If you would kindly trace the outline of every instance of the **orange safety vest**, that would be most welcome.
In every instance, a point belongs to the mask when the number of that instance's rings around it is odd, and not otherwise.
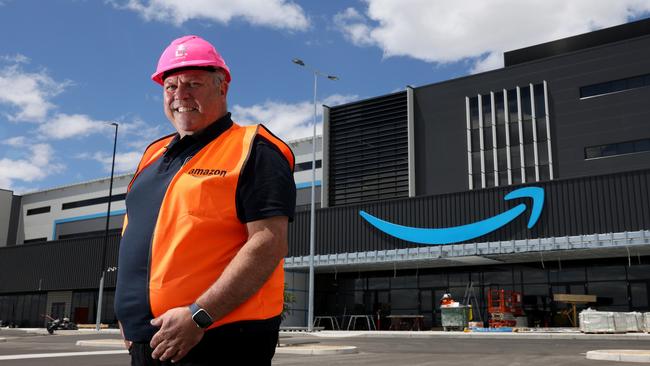
[[[151,242],[149,274],[149,297],[152,313],[156,318],[171,308],[190,305],[215,282],[248,239],[246,224],[238,220],[235,203],[236,190],[240,174],[250,154],[254,139],[259,134],[280,150],[289,163],[292,171],[294,167],[294,157],[290,148],[262,125],[242,126],[233,123],[231,127],[203,148],[180,169],[170,182],[161,205]],[[282,260],[268,279],[258,291],[229,314],[215,322],[210,328],[241,320],[263,320],[279,315],[283,307],[284,273]],[[129,189],[141,171],[162,156],[172,139],[172,135],[153,143],[147,148],[132,180]],[[125,218],[124,229],[129,221]]]

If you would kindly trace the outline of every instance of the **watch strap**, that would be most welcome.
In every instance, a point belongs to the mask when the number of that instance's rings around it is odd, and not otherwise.
[[[204,329],[209,327],[213,322],[212,318],[208,312],[197,304],[193,302],[189,307],[191,314],[192,319],[198,327]]]

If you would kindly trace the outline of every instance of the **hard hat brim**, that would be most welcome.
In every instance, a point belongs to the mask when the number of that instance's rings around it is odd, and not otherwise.
[[[212,60],[193,60],[189,61],[184,61],[179,63],[168,69],[159,70],[150,77],[155,82],[161,85],[164,85],[164,77],[166,74],[168,75],[174,72],[174,70],[183,69],[194,67],[212,67],[223,70],[225,74],[225,81],[229,83],[231,80],[230,71],[226,68],[219,66],[215,66],[215,62]]]

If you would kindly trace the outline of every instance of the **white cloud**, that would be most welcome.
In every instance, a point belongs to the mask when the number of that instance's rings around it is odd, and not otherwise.
[[[134,172],[142,156],[142,151],[130,151],[132,152],[116,153],[115,162],[115,173],[123,173]],[[111,170],[112,158],[112,154],[109,154],[98,152],[92,155],[83,155],[77,157],[84,158],[89,158],[102,163],[104,171],[109,172],[109,174]]]
[[[35,72],[25,72],[20,66],[20,62],[25,62],[29,59],[21,55],[3,56],[1,60],[12,62],[8,65],[0,66],[0,85],[5,86],[0,89],[0,105],[8,106],[10,110],[0,109],[7,117],[10,121],[23,121],[38,122],[44,120],[47,115],[55,106],[50,99],[62,92],[65,88],[71,84],[69,81],[59,82],[51,78],[45,71]]]
[[[119,126],[118,133],[129,138],[131,137],[135,137],[135,141],[132,141],[134,147],[139,147],[144,148],[152,141],[164,135],[163,126],[167,127],[167,125],[161,125],[149,123],[137,117],[130,120],[126,120],[123,118],[118,119]]]
[[[359,13],[355,8],[347,8],[346,10],[334,16],[334,23],[338,28],[343,30],[346,38],[354,44],[362,46],[368,46],[376,43],[370,35],[371,29],[367,23],[366,18]]]
[[[22,147],[26,145],[26,138],[23,136],[18,136],[7,139],[3,143],[3,144],[14,147]]]
[[[51,145],[42,141],[61,140],[84,137],[95,134],[107,136],[112,141],[114,130],[110,123],[115,121],[119,123],[118,152],[120,145],[128,147],[129,152],[119,152],[116,156],[116,171],[121,172],[129,172],[134,170],[143,149],[149,142],[161,135],[162,126],[148,123],[138,118],[121,118],[111,121],[99,120],[85,114],[68,114],[56,111],[57,107],[50,100],[73,83],[69,81],[59,82],[51,78],[46,71],[32,72],[24,71],[22,64],[28,63],[29,59],[21,54],[7,56],[0,55],[0,83],[8,87],[0,89],[0,114],[4,114],[9,120],[37,122],[37,126],[30,133],[37,135],[36,141],[28,141],[25,136],[16,136],[0,142],[0,144],[10,147],[0,160],[0,188],[28,190],[22,185],[16,185],[17,182],[30,183],[42,180],[65,169],[65,165],[58,162]],[[110,171],[111,155],[99,153],[81,153],[75,157],[96,160],[103,164],[105,170]]]
[[[76,137],[83,137],[95,133],[105,132],[110,126],[108,121],[101,121],[95,120],[86,115],[80,114],[76,114],[70,115],[62,113],[55,115],[52,119],[41,124],[38,129],[40,134],[43,138],[60,139],[64,139]]]
[[[232,108],[233,120],[242,124],[248,124],[261,123],[270,129],[273,133],[286,140],[290,140],[304,137],[311,136],[313,132],[313,102],[306,101],[293,104],[271,101],[266,102],[247,107],[236,105]],[[318,102],[318,106],[324,104],[329,106],[333,106],[350,102],[359,98],[355,95],[340,95],[336,94],[325,98],[325,100]],[[318,115],[317,122],[317,133],[322,133],[322,107],[317,108]]]
[[[483,57],[476,61],[470,71],[470,73],[474,74],[486,71],[492,70],[503,67],[503,53],[499,52],[492,52]]]
[[[650,0],[595,1],[591,0],[538,0],[518,1],[504,0],[482,1],[402,0],[365,0],[368,7],[364,17],[355,9],[349,8],[334,16],[334,22],[348,40],[359,46],[373,45],[382,49],[385,57],[406,56],[432,63],[444,63],[470,59],[475,62],[473,70],[477,72],[502,66],[501,56],[502,52],[587,32],[592,30],[624,23],[631,18],[650,13]]]
[[[171,23],[178,26],[191,19],[205,19],[223,24],[227,24],[235,18],[241,18],[251,24],[281,29],[304,30],[309,26],[309,20],[300,6],[290,1],[284,0],[186,0],[182,1],[172,0],[152,0],[148,1],[134,0],[129,0],[125,3],[121,2],[111,1],[115,7],[132,10],[138,13],[147,20],[153,20]]]
[[[0,60],[4,61],[5,62],[16,64],[25,63],[29,63],[30,59],[24,55],[20,54],[17,54],[13,55],[4,55],[0,56]]]
[[[40,181],[53,174],[59,173],[65,169],[64,165],[54,162],[53,155],[53,148],[48,144],[27,144],[23,137],[14,137],[2,143],[21,150],[23,157],[18,159],[0,158],[0,188],[17,189],[14,185],[15,181],[29,182]]]
[[[114,135],[115,127],[110,124],[116,121],[119,125],[118,130],[118,142],[126,144],[131,147],[135,147],[144,148],[153,140],[161,136],[161,126],[148,123],[136,117],[131,120],[125,120],[121,118],[115,121],[96,120],[87,115],[81,114],[74,114],[70,115],[62,113],[58,113],[49,120],[39,125],[37,130],[41,139],[52,139],[59,140],[64,139],[85,137],[94,134],[102,134],[112,139]]]
[[[123,117],[116,120],[119,125],[118,130],[118,143],[115,164],[115,171],[119,173],[124,172],[134,172],[145,148],[154,140],[160,137],[164,134],[162,126],[148,123],[137,117],[133,118],[129,120]],[[112,139],[115,131],[114,126],[109,125],[110,122],[89,120],[86,116],[83,116],[81,126],[91,126],[88,128],[79,127],[79,135],[86,133],[103,133]],[[89,160],[94,160],[101,163],[104,171],[110,172],[112,160],[112,150],[111,153],[99,152],[92,153],[88,152],[81,152],[75,155],[73,158]],[[126,146],[126,152],[122,152],[124,146]]]
[[[150,101],[152,101],[159,104],[160,102],[161,104],[163,100],[160,94],[151,94],[147,93],[146,95],[145,93],[145,100]]]
[[[161,126],[148,123],[136,117],[130,120],[118,119],[118,144],[115,163],[115,172],[120,173],[134,172],[144,149],[150,142],[162,135]],[[76,115],[57,114],[52,120],[40,125],[39,130],[42,137],[53,139],[63,139],[87,136],[93,134],[103,134],[111,139],[111,147],[115,130],[114,126],[110,125],[111,121],[95,120],[86,115],[74,114]],[[111,172],[112,153],[98,152],[93,153],[87,152],[80,152],[73,157],[77,159],[93,160],[101,163],[104,172]],[[129,151],[122,152],[122,146],[126,146]]]

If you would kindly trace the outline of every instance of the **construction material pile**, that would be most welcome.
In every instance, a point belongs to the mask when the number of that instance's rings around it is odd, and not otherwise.
[[[640,332],[650,332],[650,313],[628,312],[616,312],[598,311],[589,308],[579,313],[580,331],[584,333],[617,333]]]

